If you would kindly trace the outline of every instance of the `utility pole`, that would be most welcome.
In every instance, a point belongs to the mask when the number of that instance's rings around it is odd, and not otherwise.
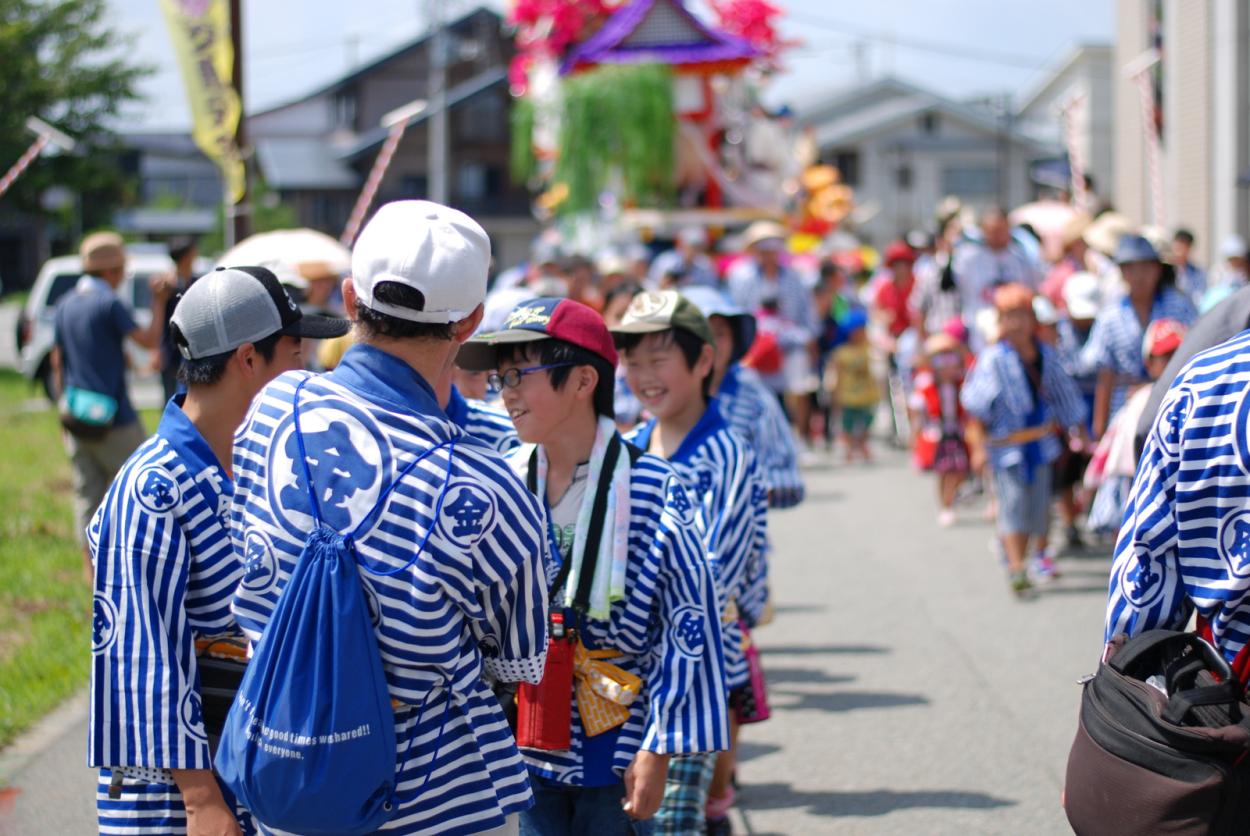
[[[429,65],[429,84],[428,95],[429,117],[427,121],[427,185],[428,199],[436,203],[447,205],[448,199],[448,125],[447,118],[446,77],[448,54],[448,40],[443,19],[443,8],[446,0],[425,0],[426,19],[432,30],[428,47]]]
[[[232,204],[228,195],[226,199],[226,243],[228,247],[241,241],[250,235],[251,227],[251,198],[250,179],[247,175],[251,155],[247,148],[246,113],[243,85],[243,73],[244,67],[241,0],[230,0],[230,28],[233,51],[232,82],[239,100],[240,116],[235,135],[235,146],[242,160],[244,168],[244,193],[238,204]]]
[[[1010,181],[1011,177],[1011,156],[1012,106],[1010,93],[1003,93],[997,98],[998,120],[997,145],[997,202],[1005,212],[1010,205],[1011,195]]]
[[[853,43],[852,48],[857,77],[860,83],[868,83],[870,74],[869,65],[868,44],[862,40],[858,40]]]

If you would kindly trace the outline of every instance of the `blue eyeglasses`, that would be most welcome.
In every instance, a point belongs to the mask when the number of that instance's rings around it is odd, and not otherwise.
[[[504,388],[515,388],[519,386],[523,378],[530,374],[542,371],[573,366],[574,363],[567,362],[524,368],[510,368],[505,373],[492,372],[488,378],[488,382],[491,387],[500,391]]]

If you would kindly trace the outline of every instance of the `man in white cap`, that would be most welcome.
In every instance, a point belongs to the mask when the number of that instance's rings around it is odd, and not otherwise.
[[[490,258],[490,241],[479,225],[463,213],[427,201],[399,201],[382,206],[355,242],[351,277],[342,284],[345,307],[356,324],[356,342],[331,372],[285,374],[263,390],[235,439],[236,488],[232,507],[236,551],[255,556],[256,575],[239,585],[232,608],[249,641],[257,643],[281,600],[303,545],[317,523],[352,537],[354,553],[371,568],[360,573],[395,711],[395,809],[384,829],[394,833],[474,833],[516,830],[516,816],[534,803],[530,785],[504,714],[482,673],[501,681],[540,681],[547,645],[544,518],[539,503],[492,448],[461,431],[439,406],[433,386],[448,375],[457,352],[481,322]],[[443,446],[416,466],[412,462]]]
[[[301,367],[301,337],[329,337],[346,332],[348,322],[302,316],[271,272],[257,266],[217,270],[196,282],[179,301],[171,319],[171,341],[182,357],[180,375],[188,390],[169,401],[157,430],[124,464],[93,520],[87,536],[95,566],[88,763],[101,769],[97,801],[100,833],[237,833],[245,817],[222,794],[212,771],[209,741],[215,737],[226,706],[205,703],[196,646],[215,637],[239,633],[228,606],[235,586],[246,577],[231,543],[227,513],[232,490],[231,459],[233,436],[256,393],[276,375]]]
[[[164,308],[171,291],[166,281],[153,281],[150,324],[141,328],[116,292],[126,274],[126,255],[122,238],[113,232],[99,232],[86,236],[79,247],[83,274],[72,291],[59,300],[55,313],[55,344],[50,361],[61,397],[59,408],[66,450],[70,457],[74,495],[75,529],[84,548],[85,569],[89,578],[91,567],[83,535],[118,469],[143,441],[146,434],[129,398],[126,380],[125,342],[129,339],[147,350],[159,347],[165,319]]]
[[[1222,262],[1213,269],[1208,284],[1209,289],[1223,291],[1221,299],[1250,281],[1248,250],[1246,241],[1241,235],[1234,233],[1225,237],[1221,243],[1219,254]],[[1204,301],[1201,307],[1204,311],[1210,309],[1214,303]]]
[[[796,435],[805,445],[809,444],[807,420],[810,416],[809,396],[815,389],[816,336],[817,326],[812,294],[795,272],[782,261],[785,250],[786,229],[772,221],[756,221],[746,231],[743,239],[751,257],[736,263],[727,276],[728,289],[734,302],[749,313],[759,316],[762,310],[767,312],[768,325],[784,354],[784,363],[778,379],[785,396],[787,410]]]
[[[955,250],[952,263],[956,281],[961,295],[963,320],[969,328],[972,348],[978,352],[986,343],[980,331],[974,326],[980,315],[984,320],[986,311],[994,311],[993,296],[997,287],[1010,283],[1019,283],[1036,290],[1040,280],[1035,265],[1021,246],[1013,239],[1007,213],[1000,207],[995,206],[985,209],[980,218],[981,241],[965,241]]]

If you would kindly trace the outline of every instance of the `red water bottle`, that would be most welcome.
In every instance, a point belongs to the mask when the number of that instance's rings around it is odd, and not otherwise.
[[[518,722],[517,729],[517,744],[522,747],[542,750],[557,751],[571,748],[571,713],[574,667],[574,631],[565,627],[563,612],[552,612],[549,621],[549,643],[543,677],[538,685],[523,683],[518,686],[517,699]]]

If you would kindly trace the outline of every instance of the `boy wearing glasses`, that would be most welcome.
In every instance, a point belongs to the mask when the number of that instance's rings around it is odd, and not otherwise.
[[[538,835],[648,833],[664,792],[670,756],[725,750],[729,745],[718,596],[695,526],[696,505],[669,464],[624,443],[613,422],[615,348],[604,321],[591,309],[572,300],[547,298],[525,302],[512,312],[501,331],[476,337],[463,347],[458,361],[463,368],[490,368],[523,445],[509,457],[512,465],[545,507],[552,542],[548,569],[551,597],[549,661],[541,685],[518,693],[518,740],[530,771],[537,804],[521,817],[521,833]]]
[[[767,491],[759,477],[754,455],[733,433],[710,394],[716,344],[708,320],[684,297],[672,290],[636,296],[619,325],[611,329],[623,354],[627,381],[649,413],[655,417],[626,436],[642,449],[669,461],[696,502],[695,522],[724,607],[721,616],[729,705],[740,704],[741,690],[748,687],[749,673],[744,648],[744,628],[757,622],[766,605],[766,535]],[[714,759],[698,756],[675,761],[659,820],[663,833],[701,832]],[[714,826],[721,827],[732,799],[732,788],[724,787],[711,811]],[[728,771],[732,756],[725,757]]]

